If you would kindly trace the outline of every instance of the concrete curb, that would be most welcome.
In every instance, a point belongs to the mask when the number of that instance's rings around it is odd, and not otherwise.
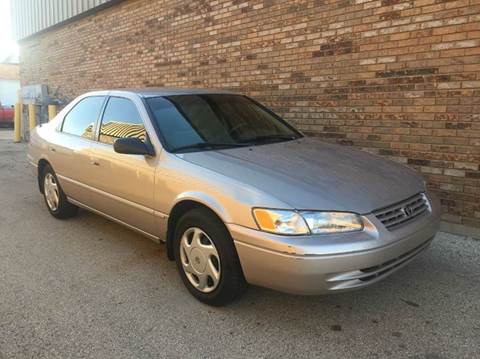
[[[460,224],[453,223],[447,222],[442,221],[440,225],[440,230],[444,232],[471,237],[476,240],[480,240],[480,228],[471,227]]]

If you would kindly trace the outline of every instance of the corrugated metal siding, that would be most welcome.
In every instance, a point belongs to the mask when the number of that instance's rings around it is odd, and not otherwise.
[[[29,36],[65,21],[93,9],[98,6],[115,1],[113,0],[13,0],[11,3],[13,30],[14,35],[17,40],[23,39]]]

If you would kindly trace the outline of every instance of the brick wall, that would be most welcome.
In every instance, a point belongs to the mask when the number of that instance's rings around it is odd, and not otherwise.
[[[230,1],[194,1],[131,0],[24,41],[21,46],[21,76],[23,84],[46,83],[59,98],[71,99],[84,91],[101,88],[139,86],[214,87],[231,89],[248,94],[269,105],[306,133],[346,145],[352,145],[405,163],[421,171],[430,185],[441,197],[446,221],[480,228],[480,0],[404,0]]]

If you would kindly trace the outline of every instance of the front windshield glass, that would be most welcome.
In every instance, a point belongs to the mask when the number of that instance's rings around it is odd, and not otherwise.
[[[292,140],[301,137],[301,134],[277,116],[245,96],[225,94],[192,94],[150,98],[146,99],[159,130],[170,151],[175,152],[186,152],[222,148],[229,148]]]

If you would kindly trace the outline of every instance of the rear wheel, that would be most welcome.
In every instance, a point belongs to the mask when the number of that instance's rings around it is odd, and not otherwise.
[[[50,213],[55,217],[59,219],[64,219],[72,217],[77,213],[78,207],[68,202],[67,198],[63,191],[53,170],[50,165],[46,165],[43,170],[41,176],[41,180],[42,190],[47,207]]]
[[[183,282],[192,295],[203,303],[214,306],[222,306],[240,297],[245,291],[247,286],[232,239],[224,224],[209,211],[205,209],[195,209],[186,213],[179,221],[175,231],[174,243],[175,259]]]

